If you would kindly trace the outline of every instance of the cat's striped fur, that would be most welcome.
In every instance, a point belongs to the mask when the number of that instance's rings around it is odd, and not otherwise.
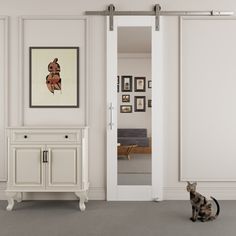
[[[215,198],[211,197],[216,204],[217,208],[217,211],[215,215],[212,215],[212,205],[204,196],[197,192],[196,193],[196,189],[197,183],[195,182],[193,183],[187,182],[187,190],[190,194],[190,199],[192,207],[192,216],[190,219],[194,222],[198,219],[202,221],[203,222],[213,220],[218,216],[220,211],[220,207],[219,204]]]

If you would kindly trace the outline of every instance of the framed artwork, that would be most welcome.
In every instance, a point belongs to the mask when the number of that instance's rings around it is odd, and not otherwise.
[[[118,75],[117,78],[117,93],[119,93],[120,79]]]
[[[135,112],[145,112],[146,110],[146,97],[144,96],[135,96],[134,99]]]
[[[135,77],[134,80],[134,86],[135,92],[145,92],[146,90],[146,78],[144,77]]]
[[[32,108],[79,108],[79,47],[29,47],[29,91],[30,99],[29,106]]]
[[[132,105],[121,105],[120,108],[120,113],[132,113]]]
[[[152,81],[150,79],[148,82],[148,88],[152,88]]]
[[[151,109],[152,105],[152,100],[150,98],[148,101],[148,107],[150,107]]]
[[[121,81],[122,79],[121,84],[121,88],[122,92],[132,92],[132,76],[121,76]]]
[[[123,95],[122,96],[122,102],[130,102],[130,95],[125,94]]]

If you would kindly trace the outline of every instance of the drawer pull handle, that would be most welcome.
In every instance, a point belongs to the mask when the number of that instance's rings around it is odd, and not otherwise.
[[[29,137],[26,135],[24,135],[24,138],[27,139]]]
[[[47,155],[48,151],[43,151],[43,163],[47,163],[48,162]]]
[[[68,139],[68,135],[65,135],[65,138]]]

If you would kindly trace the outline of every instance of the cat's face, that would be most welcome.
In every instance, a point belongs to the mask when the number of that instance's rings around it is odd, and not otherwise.
[[[196,190],[197,183],[195,182],[193,183],[187,182],[187,187],[186,188],[188,192],[195,192]]]

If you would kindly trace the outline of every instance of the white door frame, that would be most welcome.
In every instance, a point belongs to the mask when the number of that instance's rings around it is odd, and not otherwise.
[[[114,26],[113,31],[109,31],[109,17],[107,17],[107,105],[107,168],[107,201],[131,200],[148,201],[154,200],[159,201],[163,200],[163,148],[164,144],[163,129],[163,82],[162,65],[163,61],[162,56],[162,35],[161,31],[155,31],[155,17],[151,16],[114,16]],[[117,49],[117,27],[121,26],[138,26],[146,26],[151,27],[152,31],[152,110],[152,185],[118,185],[117,182],[117,105],[117,74],[118,76],[117,67],[117,58],[118,54]]]

